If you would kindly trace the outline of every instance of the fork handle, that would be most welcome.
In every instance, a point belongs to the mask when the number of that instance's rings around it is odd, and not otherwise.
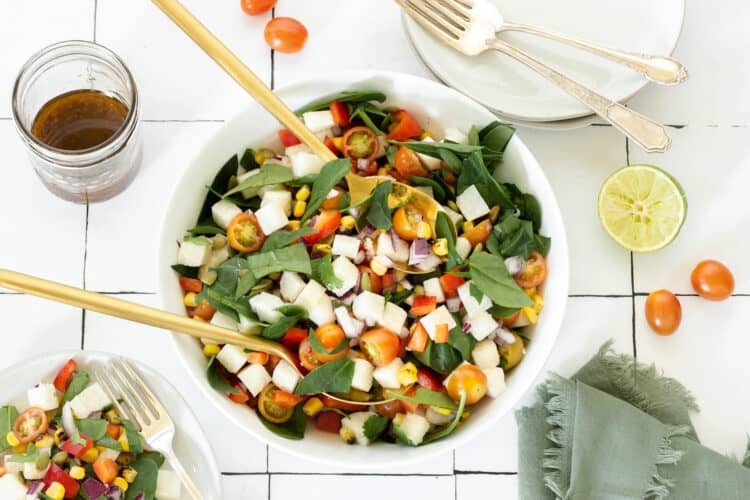
[[[488,43],[490,47],[515,59],[529,67],[580,101],[606,120],[645,150],[649,152],[663,152],[669,149],[671,145],[671,140],[664,126],[616,102],[597,93],[593,90],[575,81],[520,50],[500,40],[490,40]]]
[[[634,53],[606,48],[559,33],[542,29],[535,26],[513,23],[504,23],[499,32],[506,31],[513,31],[531,34],[542,37],[587,51],[615,62],[623,64],[644,75],[652,82],[665,85],[675,85],[687,81],[688,73],[684,65],[672,58],[668,57]]]
[[[172,468],[177,474],[193,500],[204,500],[202,495],[190,476],[184,468],[174,452],[171,446],[166,446],[159,450],[162,452]]]

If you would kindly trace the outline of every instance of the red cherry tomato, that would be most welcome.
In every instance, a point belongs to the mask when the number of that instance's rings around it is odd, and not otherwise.
[[[299,346],[298,353],[300,362],[303,367],[308,371],[312,371],[319,367],[322,363],[315,357],[314,352],[310,343],[309,337],[306,336],[301,342]]]
[[[373,131],[367,127],[363,126],[357,126],[349,129],[343,136],[343,141],[342,152],[345,156],[354,160],[362,159],[371,160],[378,154],[379,144],[377,137]]]
[[[350,114],[348,108],[346,104],[340,101],[333,101],[330,105],[330,110],[332,114],[335,124],[344,127],[348,126],[350,122]]]
[[[419,136],[422,132],[422,130],[416,119],[405,110],[401,109],[394,113],[390,130],[387,139],[392,140],[403,141],[412,137]]]
[[[318,416],[316,420],[316,427],[322,431],[337,434],[340,432],[342,416],[332,411],[322,411]]]
[[[361,274],[361,278],[360,285],[362,290],[369,291],[379,295],[383,288],[382,282],[382,278],[375,273],[368,265],[362,264],[358,267]]]
[[[645,312],[646,318],[652,330],[661,335],[670,335],[676,331],[680,324],[681,320],[681,305],[678,299],[672,292],[665,290],[658,290],[650,294],[645,303]]]
[[[293,53],[302,50],[307,40],[308,36],[307,30],[303,24],[295,19],[287,17],[277,17],[269,21],[265,28],[264,35],[266,41],[270,48],[277,51],[285,53]]]
[[[533,251],[527,260],[524,270],[514,278],[519,286],[526,289],[536,287],[542,284],[546,280],[547,270],[546,260],[542,255],[535,251]]]
[[[405,180],[412,176],[421,177],[427,177],[429,174],[426,168],[422,164],[416,152],[402,145],[398,150],[395,156],[394,165],[397,171]]]
[[[450,375],[447,384],[447,391],[450,397],[456,401],[460,401],[462,392],[466,392],[466,404],[475,404],[484,397],[487,391],[487,381],[486,376],[483,371],[474,365],[466,364],[458,367]]]
[[[63,367],[58,373],[55,378],[53,383],[56,389],[61,392],[65,392],[71,379],[75,372],[77,367],[76,362],[71,358]]]
[[[442,388],[442,384],[439,378],[435,373],[428,369],[424,368],[420,368],[417,373],[417,382],[420,386],[429,390],[436,391],[440,391]]]
[[[393,332],[385,328],[375,328],[364,333],[359,340],[359,345],[362,352],[370,361],[374,365],[377,367],[385,366],[398,357],[401,345],[399,337]]]
[[[735,283],[733,275],[729,269],[723,264],[715,260],[704,260],[697,265],[691,274],[691,279],[692,285],[695,290],[700,296],[709,300],[719,301],[724,300],[730,296],[733,292]]]
[[[12,428],[13,432],[20,443],[29,443],[35,441],[39,436],[47,431],[49,422],[46,412],[40,408],[36,407],[31,407],[19,415],[15,421]]]
[[[246,391],[240,383],[236,383],[232,385],[237,393],[227,393],[227,397],[234,402],[240,404],[245,404],[250,400],[250,395],[248,391]]]
[[[340,225],[341,217],[341,213],[337,210],[323,210],[318,216],[313,226],[316,231],[317,232],[309,235],[303,236],[304,241],[309,244],[313,244],[325,239],[332,235]]]
[[[268,11],[275,6],[277,0],[241,0],[240,2],[242,10],[247,14],[252,16],[261,14]]]

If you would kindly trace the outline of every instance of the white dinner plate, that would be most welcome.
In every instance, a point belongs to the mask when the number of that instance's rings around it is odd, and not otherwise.
[[[137,362],[129,360],[136,366],[150,388],[156,395],[167,410],[175,423],[176,431],[173,449],[184,467],[194,480],[205,500],[219,500],[223,498],[219,470],[212,450],[195,416],[174,387],[155,371]],[[87,371],[93,377],[93,368],[100,366],[108,366],[115,355],[100,352],[88,351],[66,351],[21,362],[0,372],[0,404],[16,404],[20,411],[28,405],[26,394],[27,390],[42,382],[51,384],[56,374],[69,358],[74,358],[80,369]],[[182,500],[191,500],[187,491],[183,486],[182,493]]]
[[[405,23],[407,33],[426,65],[444,82],[512,120],[534,122],[567,120],[590,115],[591,111],[584,105],[522,64],[496,51],[490,51],[475,57],[465,56],[440,42],[409,18]],[[608,47],[639,53],[670,55],[675,47],[682,28],[685,5],[684,0],[614,0],[610,1],[590,0],[539,0],[527,2],[508,0],[489,0],[498,7],[505,19],[518,23],[536,25]],[[647,83],[645,77],[621,65],[580,50],[527,34],[504,32],[500,37],[582,83],[615,100],[622,101],[629,99]]]

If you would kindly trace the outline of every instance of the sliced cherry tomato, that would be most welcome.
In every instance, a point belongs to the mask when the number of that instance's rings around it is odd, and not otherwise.
[[[197,307],[193,308],[189,314],[193,317],[197,317],[205,321],[209,322],[212,318],[216,311],[216,309],[211,306],[207,300],[203,300]]]
[[[274,393],[273,398],[274,396],[273,402],[277,405],[284,408],[293,408],[304,399],[300,396],[298,396],[280,389],[277,389]]]
[[[326,135],[324,139],[324,144],[334,155],[338,155],[339,151],[336,146],[332,139],[327,135]]]
[[[345,127],[349,125],[350,121],[350,115],[348,107],[345,103],[338,101],[334,101],[330,104],[329,108],[332,114],[333,118],[335,124],[341,127]]]
[[[227,397],[234,402],[240,404],[245,404],[250,400],[250,395],[248,391],[238,382],[231,385],[238,393],[227,393]]]
[[[319,326],[314,333],[325,350],[332,351],[336,349],[346,338],[343,329],[336,323],[328,323]],[[320,363],[325,363],[339,359],[345,356],[349,350],[348,343],[342,350],[335,354],[320,353],[313,350],[312,354]]]
[[[447,384],[447,391],[449,396],[456,401],[460,401],[462,391],[467,393],[466,404],[470,405],[476,403],[484,397],[487,391],[487,380],[484,372],[476,366],[469,364],[464,364],[455,369],[449,376]]]
[[[401,404],[406,412],[413,413],[417,412],[420,404],[401,400]],[[416,394],[417,387],[413,386],[404,393],[405,396],[412,397]]]
[[[322,364],[315,356],[310,343],[309,337],[306,335],[304,339],[300,343],[298,352],[301,365],[308,371],[312,371],[317,368]]]
[[[63,486],[65,490],[64,499],[74,499],[78,497],[80,488],[80,484],[56,464],[52,463],[46,473],[42,481],[47,489],[52,483],[56,482]]]
[[[377,367],[385,366],[395,359],[399,354],[401,345],[399,337],[393,332],[385,328],[375,328],[366,332],[360,337],[359,342],[360,348],[363,354],[369,359],[371,363]]]
[[[449,328],[447,323],[442,323],[435,325],[435,333],[434,342],[437,344],[443,343],[447,343],[449,339]]]
[[[248,363],[253,364],[257,364],[264,365],[269,361],[269,356],[267,353],[259,352],[251,352],[247,356]]]
[[[437,302],[437,297],[433,296],[422,295],[414,297],[413,300],[410,311],[412,315],[419,316],[423,316],[428,314],[435,310]]]
[[[297,145],[302,143],[290,130],[286,129],[279,129],[278,134],[279,138],[284,147],[291,147]]]
[[[343,141],[342,152],[345,156],[356,160],[360,159],[373,160],[379,149],[379,143],[376,134],[369,128],[365,126],[357,126],[349,129],[343,136]]]
[[[253,214],[246,212],[242,212],[232,219],[227,228],[227,237],[231,247],[238,252],[243,253],[247,253],[254,252],[260,249],[265,240],[265,236],[257,219]]]
[[[280,424],[288,421],[293,415],[293,408],[279,406],[279,405],[275,403],[275,393],[280,390],[274,384],[268,384],[262,391],[259,396],[258,405],[258,409],[263,417],[267,420],[272,423]]]
[[[440,391],[443,387],[440,379],[435,373],[430,370],[426,368],[420,368],[417,373],[417,384],[426,389],[434,391]]]
[[[387,418],[392,419],[399,413],[403,413],[405,411],[403,406],[400,400],[393,400],[388,402],[375,405],[375,412],[382,416]]]
[[[284,336],[281,341],[282,344],[291,349],[298,347],[302,341],[308,338],[308,334],[307,330],[301,328],[293,327],[288,330]]]
[[[406,110],[400,109],[393,114],[392,123],[387,139],[399,141],[404,141],[410,138],[418,136],[422,133],[422,129],[418,123]]]
[[[393,292],[396,286],[395,271],[388,271],[381,277],[382,285],[382,291],[388,291]]]
[[[349,412],[362,410],[362,406],[357,404],[347,403],[334,399],[331,397],[323,394],[321,398],[326,408],[332,408],[344,411],[349,411]]]
[[[275,6],[277,0],[241,0],[240,2],[242,10],[247,14],[253,16],[261,14],[268,11]]]
[[[429,177],[429,172],[422,164],[416,152],[404,146],[400,146],[395,156],[394,166],[402,178],[407,179],[412,176],[423,177]]]
[[[514,324],[518,319],[521,313],[520,309],[519,311],[517,311],[511,315],[503,319],[502,322],[504,326],[508,327]]]
[[[323,210],[317,217],[313,226],[316,231],[317,232],[309,235],[303,236],[303,240],[308,244],[313,244],[325,239],[332,235],[339,227],[341,219],[341,213],[337,210]]]
[[[119,439],[121,433],[121,429],[119,425],[107,423],[106,432],[108,436],[115,440]]]
[[[105,484],[110,484],[117,476],[119,469],[118,464],[113,460],[109,458],[99,458],[92,466],[95,474],[100,481]]]
[[[439,278],[440,283],[444,293],[447,298],[456,297],[458,288],[465,283],[465,279],[463,277],[450,273],[446,273]],[[460,270],[458,268],[452,270],[453,272],[457,272]]]
[[[203,283],[199,280],[194,278],[190,278],[181,276],[179,279],[179,284],[184,293],[199,293],[202,291]]]
[[[546,260],[542,255],[535,251],[533,251],[527,260],[524,270],[514,277],[515,280],[519,286],[526,289],[536,287],[542,284],[546,278],[547,274],[547,269]]]
[[[85,444],[75,443],[75,444],[69,439],[61,443],[59,447],[60,449],[77,458],[79,458],[84,455],[87,451],[93,447],[93,440],[87,436],[82,433],[79,433],[81,438],[85,441]]]
[[[339,211],[339,203],[344,193],[343,189],[336,187],[332,189],[337,193],[335,196],[327,197],[320,206],[324,210],[334,210]]]
[[[317,417],[316,422],[316,426],[320,431],[338,434],[341,428],[341,424],[342,416],[333,411],[322,411]]]
[[[678,299],[672,292],[665,290],[658,290],[650,294],[647,298],[645,304],[645,312],[646,318],[652,330],[661,335],[670,335],[678,329],[681,321],[681,305]]]
[[[396,210],[393,216],[393,228],[397,235],[403,239],[411,242],[417,238],[417,229],[418,223],[424,220],[424,215],[419,209],[412,205],[408,204],[401,207]]]
[[[415,352],[424,352],[428,342],[429,336],[426,330],[420,322],[418,322],[412,327],[406,348],[406,349]]]
[[[39,436],[47,431],[49,422],[46,412],[40,408],[36,407],[30,407],[18,416],[13,425],[13,432],[20,443],[29,443],[35,441]]]
[[[360,282],[360,286],[362,290],[378,294],[382,291],[382,277],[378,276],[369,266],[362,264],[358,266],[361,275]]]
[[[61,369],[56,376],[53,383],[56,389],[61,392],[65,392],[77,368],[76,362],[72,359],[69,359],[66,363]]]
[[[475,226],[467,232],[465,232],[461,235],[465,238],[470,242],[473,247],[480,243],[484,243],[489,236],[492,230],[492,225],[489,220],[485,220]]]
[[[695,267],[691,274],[691,282],[694,289],[700,296],[709,300],[718,301],[722,301],[729,297],[733,293],[735,284],[734,276],[728,268],[723,264],[715,260],[704,260]]]
[[[264,37],[269,47],[274,50],[284,53],[291,53],[298,52],[303,49],[308,37],[308,32],[304,25],[299,21],[293,18],[287,17],[277,17],[270,20],[267,24],[264,31]]]

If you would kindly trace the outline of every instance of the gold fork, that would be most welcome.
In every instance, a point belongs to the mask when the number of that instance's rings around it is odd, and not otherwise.
[[[465,55],[474,56],[490,50],[496,50],[513,58],[527,66],[577,99],[607,121],[648,152],[664,152],[670,148],[671,140],[664,126],[600,94],[554,69],[519,49],[495,37],[495,25],[475,12],[473,0],[395,0],[411,18],[443,42]]]

